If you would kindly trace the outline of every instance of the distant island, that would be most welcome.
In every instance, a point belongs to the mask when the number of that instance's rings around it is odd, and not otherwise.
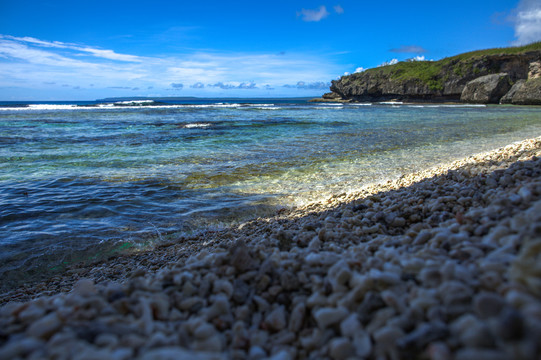
[[[445,102],[453,102],[493,104],[541,105],[541,41],[525,46],[482,50],[462,54],[436,61],[405,61],[394,64],[369,69],[365,71],[343,76],[338,80],[333,80],[330,88],[331,92],[324,94],[322,98],[314,101],[370,102],[375,101]]]

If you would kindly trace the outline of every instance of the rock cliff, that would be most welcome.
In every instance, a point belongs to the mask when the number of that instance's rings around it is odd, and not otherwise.
[[[400,62],[396,64],[369,69],[364,72],[343,76],[338,80],[333,80],[330,88],[331,92],[324,95],[323,99],[361,102],[397,100],[402,101],[446,101],[476,103],[497,103],[526,104],[541,105],[541,41],[527,46],[479,51],[463,54],[437,61],[422,61]]]

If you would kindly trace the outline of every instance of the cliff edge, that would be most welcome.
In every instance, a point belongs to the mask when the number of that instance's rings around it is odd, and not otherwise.
[[[331,100],[364,102],[397,100],[402,101],[425,101],[479,103],[500,103],[527,105],[541,105],[541,41],[526,46],[484,50],[462,54],[437,61],[406,61],[395,64],[369,69],[359,73],[343,76],[338,80],[333,80],[330,88],[331,92],[323,95],[323,99]]]

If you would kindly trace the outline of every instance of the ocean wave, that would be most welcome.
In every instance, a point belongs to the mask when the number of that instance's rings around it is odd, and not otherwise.
[[[130,101],[121,101],[115,102],[112,104],[119,106],[146,106],[154,104],[158,104],[156,101],[152,100],[134,100]]]
[[[424,105],[407,105],[407,107],[418,108],[461,108],[478,107],[482,108],[488,106],[485,104],[426,104]]]
[[[188,129],[193,128],[206,128],[212,126],[212,124],[208,123],[191,123],[183,126],[183,127]]]
[[[343,104],[342,106],[317,106],[312,109],[327,110],[339,110],[344,109],[344,108]]]
[[[75,109],[79,106],[69,104],[63,105],[59,105],[39,104],[31,104],[26,108],[18,108],[16,109],[21,109],[26,110],[24,109],[33,110],[68,110]]]
[[[200,108],[204,109],[211,108],[232,108],[253,107],[237,103],[193,104],[166,104],[158,103],[154,104],[146,102],[135,102],[125,101],[127,102],[107,103],[92,105],[62,104],[33,104],[17,106],[4,106],[0,105],[0,111],[47,111],[52,110],[56,111],[61,110],[80,110],[84,111],[93,110],[117,110],[149,108],[152,109],[195,109]],[[249,104],[262,109],[272,109],[273,104]]]
[[[371,106],[374,104],[370,103],[357,103],[353,104],[347,104],[348,107],[356,107],[367,106]]]

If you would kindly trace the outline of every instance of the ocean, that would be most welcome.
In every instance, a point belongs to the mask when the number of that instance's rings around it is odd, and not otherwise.
[[[352,104],[313,103],[297,99],[217,99],[159,102],[145,101],[108,103],[86,102],[0,104],[0,290],[5,291],[15,286],[60,272],[71,264],[97,260],[119,253],[151,248],[155,244],[209,229],[218,229],[274,213],[279,208],[301,205],[336,194],[354,190],[366,184],[377,182],[495,148],[520,140],[541,135],[541,107],[465,105],[414,105],[394,103]]]

